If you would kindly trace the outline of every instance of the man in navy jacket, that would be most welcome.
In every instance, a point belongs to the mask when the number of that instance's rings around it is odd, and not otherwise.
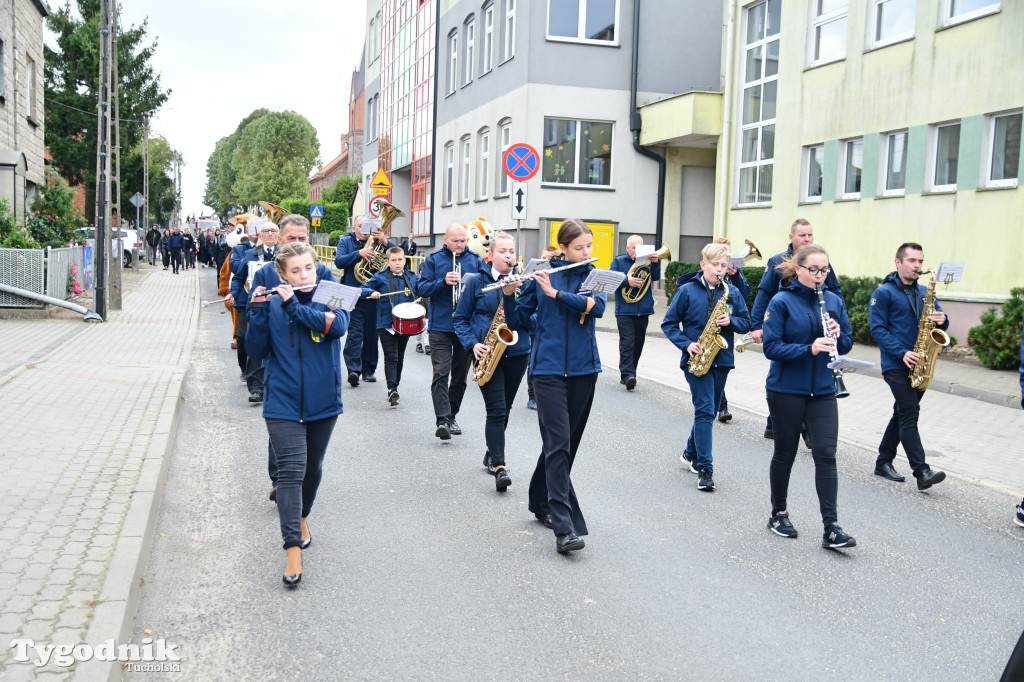
[[[454,328],[454,290],[462,285],[454,267],[459,266],[464,277],[478,272],[484,260],[466,248],[468,241],[465,226],[454,222],[446,229],[443,246],[426,257],[421,272],[418,294],[429,297],[428,316],[428,334],[433,370],[431,392],[437,428],[434,435],[443,440],[462,433],[455,419],[459,411],[466,388],[470,357],[459,341]]]
[[[620,383],[626,386],[627,390],[632,391],[636,385],[636,370],[644,345],[646,331],[650,316],[654,313],[653,294],[653,283],[660,280],[660,264],[658,258],[654,253],[643,260],[648,260],[650,286],[638,302],[629,304],[623,297],[623,292],[630,287],[640,287],[644,281],[638,277],[627,277],[615,292],[615,316],[619,337],[619,361]],[[609,270],[627,273],[636,261],[636,247],[644,242],[640,235],[632,235],[627,240],[626,249],[628,253],[615,256]]]
[[[918,429],[919,405],[925,391],[911,387],[909,371],[923,359],[914,351],[926,289],[918,280],[924,259],[921,244],[905,243],[898,248],[895,260],[896,270],[885,277],[881,286],[873,293],[869,308],[870,331],[880,348],[882,374],[895,398],[893,413],[879,446],[874,474],[898,482],[906,480],[892,467],[898,445],[902,443],[920,491],[944,480],[945,472],[930,469],[925,460],[925,453]],[[935,309],[930,318],[940,329],[948,329],[948,319],[936,300]]]

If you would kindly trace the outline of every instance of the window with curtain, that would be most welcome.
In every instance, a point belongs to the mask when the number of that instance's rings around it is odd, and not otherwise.
[[[610,186],[613,123],[609,122],[551,118],[544,118],[545,142],[542,152],[542,182],[558,184]]]

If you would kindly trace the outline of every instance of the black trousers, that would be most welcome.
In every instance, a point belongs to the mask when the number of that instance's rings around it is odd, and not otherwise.
[[[535,514],[550,514],[555,535],[572,532],[585,536],[588,532],[570,477],[572,467],[592,407],[597,375],[569,377],[535,375],[533,380],[538,408],[538,418],[543,447],[529,487],[529,510]]]
[[[774,435],[774,452],[770,467],[772,513],[787,510],[787,495],[791,472],[800,440],[801,424],[805,423],[812,439],[812,454],[815,466],[815,482],[822,519],[825,526],[837,522],[837,505],[838,477],[836,463],[836,453],[838,433],[838,410],[836,397],[832,395],[820,396],[791,395],[768,390],[766,396],[773,421]]]
[[[433,375],[431,386],[431,395],[437,423],[454,418],[458,414],[466,390],[468,373],[471,362],[469,354],[465,351],[454,332],[445,332],[429,331],[429,338]]]
[[[491,461],[494,466],[505,465],[505,433],[511,409],[529,360],[529,354],[509,357],[506,353],[499,362],[490,380],[480,387],[486,410],[485,435],[486,446],[490,454]]]
[[[619,366],[620,380],[624,381],[628,378],[636,375],[636,370],[645,342],[645,335],[649,320],[649,316],[642,316],[624,315],[615,317],[619,335]]]
[[[397,391],[401,379],[406,349],[410,336],[390,332],[388,329],[377,329],[384,357],[385,373],[388,391]]]
[[[277,492],[277,504],[282,535],[285,549],[301,545],[301,519],[308,516],[313,506],[322,477],[322,466],[325,453],[337,419],[337,416],[305,423],[276,419],[266,419],[267,429],[275,452],[278,469]]]
[[[173,272],[178,273],[181,266],[182,262],[182,249],[172,249],[170,252],[171,263]]]
[[[168,268],[170,264],[170,251],[166,249],[161,249],[161,256],[164,269]]]
[[[882,374],[895,399],[892,416],[887,426],[878,450],[877,464],[892,463],[897,453],[897,449],[901,442],[915,476],[919,476],[928,468],[925,459],[925,453],[918,429],[918,422],[920,411],[920,402],[926,392],[911,387],[908,370],[890,370]]]
[[[246,352],[244,340],[247,327],[246,307],[236,306],[237,316],[237,339],[236,348],[237,360],[241,371],[245,376],[247,388],[250,384],[247,368],[248,364],[248,357]],[[260,374],[260,386],[263,382],[262,377]]]
[[[532,332],[530,335],[531,347],[531,353],[527,356],[531,359],[528,362],[526,374],[528,391],[528,400],[535,400],[535,394],[532,377],[532,349],[534,348],[535,336]]]
[[[375,373],[378,361],[376,323],[377,317],[377,302],[371,299],[360,299],[350,314],[350,322],[343,351],[343,357],[348,371],[366,375]]]

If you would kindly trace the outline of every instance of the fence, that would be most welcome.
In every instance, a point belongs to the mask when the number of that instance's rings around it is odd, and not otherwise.
[[[70,265],[75,264],[80,282],[86,289],[90,285],[87,276],[92,264],[87,262],[87,246],[55,249],[0,249],[0,283],[14,287],[60,299],[66,298]],[[45,304],[13,294],[0,292],[0,307],[31,308],[43,308]]]
[[[86,247],[53,248],[47,248],[46,294],[51,297],[61,299],[66,298],[69,285],[70,267],[74,265],[78,274],[77,279],[84,289],[92,286],[86,275],[91,269],[91,261],[87,267]]]
[[[318,260],[329,266],[337,277],[344,271],[334,267],[336,252],[336,247],[332,246],[314,245]],[[425,256],[406,256],[407,263],[407,267],[418,275],[422,268]]]

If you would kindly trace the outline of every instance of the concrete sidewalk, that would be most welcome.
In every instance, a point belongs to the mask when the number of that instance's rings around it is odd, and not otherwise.
[[[183,381],[188,368],[199,317],[198,270],[177,275],[147,266],[138,276],[126,271],[123,310],[111,313],[106,323],[86,323],[78,319],[0,321],[0,417],[7,447],[0,451],[0,675],[4,682],[27,679],[121,680],[121,664],[92,660],[70,668],[14,661],[13,639],[30,639],[40,644],[97,646],[108,640],[127,645],[141,576],[158,505],[166,455],[170,452]]]

